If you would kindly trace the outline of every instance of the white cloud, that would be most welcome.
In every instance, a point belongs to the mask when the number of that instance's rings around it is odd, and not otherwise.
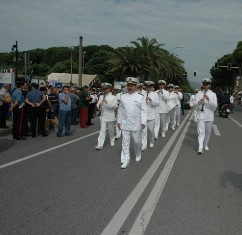
[[[183,47],[172,51],[185,61],[186,68],[189,70],[191,75],[196,70],[200,76],[209,76],[209,70],[217,58],[222,56],[227,53],[231,53],[236,46],[237,42],[242,39],[242,18],[241,11],[242,3],[237,0],[212,0],[135,0],[91,0],[87,1],[81,0],[71,0],[67,1],[61,0],[42,0],[36,1],[22,0],[16,1],[12,0],[2,1],[0,11],[0,22],[1,38],[0,51],[9,51],[13,43],[17,40],[19,44],[19,50],[27,50],[35,48],[47,48],[53,46],[68,46],[77,45],[79,41],[79,36],[83,36],[84,46],[94,44],[98,45],[105,44],[115,47],[129,45],[130,41],[135,40],[139,37],[144,36],[151,38],[156,38],[158,42],[166,44],[165,49],[170,49],[179,46]]]

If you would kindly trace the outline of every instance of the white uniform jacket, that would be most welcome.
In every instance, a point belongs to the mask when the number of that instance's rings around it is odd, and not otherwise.
[[[147,96],[151,98],[151,101],[148,101],[146,102],[147,106],[147,120],[155,120],[156,118],[157,112],[156,110],[159,105],[160,101],[159,103],[159,97],[157,93],[152,91],[152,92],[147,93],[146,97],[147,99]]]
[[[182,93],[180,92],[176,92],[178,93],[174,92],[174,94],[177,106],[175,107],[180,108],[181,108],[181,101],[183,97]]]
[[[115,116],[115,109],[116,109],[118,105],[118,101],[116,96],[115,96],[110,93],[106,95],[101,95],[97,104],[97,108],[101,110],[101,120],[108,122],[117,120],[116,119]],[[108,103],[102,103],[104,97],[107,102]],[[101,105],[102,104],[104,105]]]
[[[158,91],[159,99],[159,104],[158,113],[168,113],[169,109],[168,111],[167,101],[171,100],[170,99],[169,92],[164,89],[161,90],[163,91]]]
[[[195,95],[194,106],[196,107],[198,119],[202,119],[205,121],[213,121],[214,119],[214,111],[216,110],[217,106],[217,97],[215,93],[210,90],[209,89],[206,93],[206,94],[209,98],[209,102],[207,99],[205,99],[203,111],[201,111],[202,107],[202,102],[199,101],[204,97],[204,91],[200,91]]]
[[[142,124],[146,125],[147,121],[147,112],[146,97],[142,95],[137,92],[136,92],[132,94],[127,93],[121,96],[120,105],[118,110],[117,123],[121,123],[121,129],[123,130],[127,130],[136,131],[141,130],[141,124]]]

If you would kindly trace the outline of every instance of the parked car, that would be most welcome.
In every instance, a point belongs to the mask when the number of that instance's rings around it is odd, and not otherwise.
[[[189,105],[191,93],[183,93],[183,101],[184,109],[190,109],[190,103]]]

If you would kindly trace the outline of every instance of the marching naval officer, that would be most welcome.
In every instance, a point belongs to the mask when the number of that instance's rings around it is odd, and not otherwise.
[[[217,106],[217,97],[215,93],[210,90],[211,84],[211,80],[207,78],[202,79],[203,87],[203,91],[199,91],[195,96],[194,106],[196,107],[197,115],[197,121],[198,141],[199,145],[198,154],[202,154],[203,152],[204,147],[206,149],[204,150],[209,150],[208,145],[212,128],[212,126],[214,119],[214,111],[216,110]]]
[[[166,82],[164,80],[160,80],[158,81],[159,87],[158,93],[159,97],[159,105],[158,110],[159,116],[157,117],[161,120],[157,122],[156,121],[155,132],[155,138],[158,139],[159,129],[163,138],[164,136],[165,138],[166,128],[166,117],[168,112],[168,108],[167,101],[171,100],[170,99],[169,93],[166,89],[165,91]]]
[[[118,128],[122,130],[122,141],[121,164],[122,162],[121,168],[124,169],[129,165],[130,159],[130,140],[132,136],[134,144],[134,149],[136,157],[137,162],[141,160],[142,146],[142,131],[145,127],[147,122],[147,114],[146,97],[142,95],[137,92],[138,79],[133,77],[126,78],[128,91],[126,94],[122,95],[119,108],[118,110],[117,123]]]
[[[118,100],[118,106],[119,106],[121,98],[121,96],[127,92],[126,86],[127,86],[126,82],[123,82],[121,85],[121,90],[116,96]],[[117,126],[116,124],[116,134],[115,138],[117,139],[121,137],[121,131]]]
[[[143,130],[142,135],[143,133],[142,140],[142,149],[144,152],[147,148],[147,139],[149,139],[151,148],[154,147],[154,143],[155,135],[154,130],[155,132],[155,123],[156,115],[156,110],[159,105],[159,98],[157,93],[153,91],[154,83],[153,81],[146,81],[143,83],[145,83],[147,94],[145,98],[146,98],[147,110],[147,125]],[[150,136],[149,137],[149,138],[146,137]]]
[[[103,147],[106,135],[106,127],[108,126],[111,147],[115,145],[115,131],[114,127],[116,119],[115,114],[115,110],[118,106],[118,102],[117,97],[111,94],[111,90],[112,86],[110,83],[103,83],[101,84],[103,91],[104,94],[99,97],[99,100],[97,104],[97,108],[101,110],[101,117],[100,115],[101,123],[101,128],[98,139],[98,144],[95,148],[100,151]]]
[[[166,122],[166,129],[168,132],[169,123],[170,125],[172,130],[175,130],[176,118],[176,104],[177,106],[174,90],[174,85],[172,84],[168,84],[167,87],[169,93],[170,99],[167,103],[169,112],[167,113]]]

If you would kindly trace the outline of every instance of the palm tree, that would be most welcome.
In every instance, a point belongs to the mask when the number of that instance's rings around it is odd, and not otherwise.
[[[141,59],[142,72],[143,72],[144,79],[148,79],[150,74],[156,73],[159,71],[160,67],[160,63],[162,59],[162,53],[161,46],[165,45],[163,44],[158,44],[157,40],[153,38],[153,39],[150,40],[146,37],[141,37],[143,38],[138,38],[137,41],[131,41],[131,45],[132,43],[140,53]]]
[[[183,65],[184,62],[179,58],[176,55],[168,53],[165,53],[163,56],[163,71],[162,71],[165,77],[169,82],[174,83],[180,83],[178,80],[178,79],[183,77],[185,71]]]
[[[140,55],[138,50],[132,47],[124,47],[116,49],[116,50],[112,58],[109,60],[110,66],[109,72],[112,73],[120,74],[120,77],[127,76],[132,76],[136,77],[140,76],[141,67],[140,62]]]

